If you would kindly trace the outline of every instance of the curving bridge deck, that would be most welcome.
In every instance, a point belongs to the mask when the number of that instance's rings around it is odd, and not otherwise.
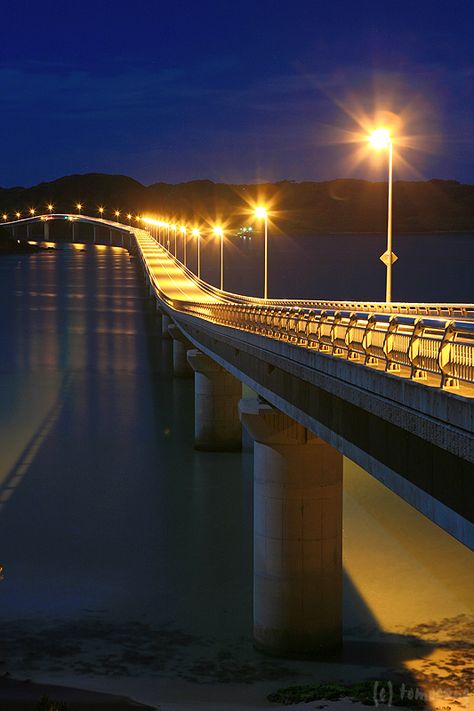
[[[65,220],[71,223],[71,240],[123,246],[139,258],[165,336],[172,335],[174,375],[193,374],[195,378],[195,443],[198,448],[217,450],[241,445],[241,427],[238,414],[254,441],[254,642],[261,650],[284,656],[309,656],[340,647],[342,640],[342,454],[350,458],[441,527],[474,549],[474,304],[394,304],[338,302],[269,301],[227,293],[201,281],[174,258],[148,230],[80,215],[47,215],[7,225],[19,240],[32,238],[31,221],[43,222],[44,238],[50,238],[50,221]],[[242,397],[242,383],[254,390],[254,397]],[[78,223],[89,223],[89,234],[79,233]]]
[[[190,347],[195,346],[264,399],[367,470],[434,521],[468,545],[474,546],[473,510],[474,492],[474,304],[413,304],[266,300],[224,292],[198,279],[167,251],[148,230],[80,215],[46,215],[6,224],[21,239],[26,239],[22,225],[53,220],[68,220],[93,225],[95,242],[124,246],[137,253],[160,311],[173,321]]]

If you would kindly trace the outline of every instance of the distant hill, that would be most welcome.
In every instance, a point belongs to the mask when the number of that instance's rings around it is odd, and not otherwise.
[[[351,179],[341,179],[324,182],[302,182],[284,181],[276,183],[231,185],[202,180],[178,184],[156,183],[147,187],[127,176],[92,173],[83,175],[72,175],[32,187],[0,188],[0,212],[12,215],[18,210],[25,216],[29,207],[35,207],[37,211],[44,211],[47,203],[52,202],[58,212],[71,212],[78,201],[83,202],[85,214],[97,214],[97,206],[105,205],[108,217],[117,209],[123,213],[164,215],[174,219],[201,222],[207,220],[230,219],[233,226],[238,226],[247,220],[248,203],[264,202],[273,204],[274,220],[283,232],[294,235],[327,232],[375,232],[386,230],[387,184]],[[396,181],[394,185],[394,232],[474,231],[474,185],[465,185],[456,181],[430,180],[425,182]]]

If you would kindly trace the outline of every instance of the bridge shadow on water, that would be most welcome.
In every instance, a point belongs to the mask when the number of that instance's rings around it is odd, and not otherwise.
[[[473,679],[465,677],[473,649],[468,644],[468,622],[460,616],[394,633],[383,628],[346,566],[344,581],[345,647],[335,658],[301,662],[266,657],[252,648],[252,461],[247,447],[241,455],[193,451],[193,381],[171,378],[171,343],[161,340],[156,332],[154,311],[133,265],[123,251],[89,249],[22,258],[22,288],[15,298],[15,309],[21,314],[7,334],[23,350],[18,364],[13,347],[2,364],[0,386],[7,388],[6,379],[20,382],[28,371],[34,381],[18,388],[22,412],[27,410],[35,391],[45,387],[51,374],[55,375],[47,406],[33,411],[34,424],[26,441],[12,437],[11,444],[18,452],[14,462],[0,477],[0,533],[5,579],[0,585],[3,669],[22,675],[173,679],[182,682],[225,684],[266,682],[268,688],[313,680],[382,678],[411,687],[447,684],[453,694]],[[24,430],[24,415],[18,415],[17,430]]]

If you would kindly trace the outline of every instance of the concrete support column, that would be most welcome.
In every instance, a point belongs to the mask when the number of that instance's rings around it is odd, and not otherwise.
[[[77,225],[75,221],[72,221],[72,242],[75,242],[77,234]]]
[[[230,374],[217,363],[197,349],[187,351],[188,361],[195,373],[195,448],[199,450],[212,451],[233,451],[241,449],[241,426],[238,414],[238,405],[241,395],[241,384],[239,380]]]
[[[50,231],[50,226],[48,221],[44,221],[43,226],[43,240],[45,241],[49,241]]]
[[[254,438],[254,635],[256,647],[275,656],[310,657],[341,646],[342,633],[342,455],[333,448],[287,416],[257,399],[241,400],[239,407],[242,422]]]
[[[96,244],[97,242],[97,228],[95,224],[93,227],[93,243]]]
[[[162,335],[163,339],[171,339],[171,335],[169,332],[169,327],[172,323],[171,319],[170,318],[167,314],[163,313],[162,316],[161,323],[162,321]]]
[[[27,233],[27,239],[30,239],[31,235],[31,224],[29,223],[28,222],[26,227]]]
[[[187,359],[187,352],[194,347],[192,345],[175,324],[168,325],[168,330],[173,340],[173,375],[180,377],[191,377],[193,374],[193,370]]]
[[[161,335],[162,331],[162,314],[161,307],[160,307],[158,299],[156,299],[155,306],[156,312],[155,316],[156,320],[156,328]]]
[[[112,245],[113,243],[113,230],[111,229],[109,229],[109,244]]]

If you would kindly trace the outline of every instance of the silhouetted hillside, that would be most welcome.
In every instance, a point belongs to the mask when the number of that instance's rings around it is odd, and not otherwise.
[[[201,222],[205,220],[230,219],[234,227],[245,221],[249,203],[264,202],[272,204],[274,219],[282,231],[291,234],[307,234],[325,232],[362,232],[383,231],[386,227],[387,184],[351,179],[341,179],[325,182],[297,182],[286,181],[256,185],[230,185],[201,180],[173,185],[160,182],[147,187],[127,176],[102,174],[70,175],[29,188],[18,187],[0,190],[0,210],[12,216],[18,210],[25,216],[29,207],[35,207],[38,212],[45,211],[45,203],[52,202],[58,212],[71,212],[78,201],[83,202],[85,214],[97,214],[98,205],[105,205],[108,217],[117,209],[123,213],[165,215],[174,219]],[[412,182],[398,181],[394,183],[394,228],[395,232],[450,231],[474,231],[474,185],[462,185],[456,181],[431,180],[426,182]]]

